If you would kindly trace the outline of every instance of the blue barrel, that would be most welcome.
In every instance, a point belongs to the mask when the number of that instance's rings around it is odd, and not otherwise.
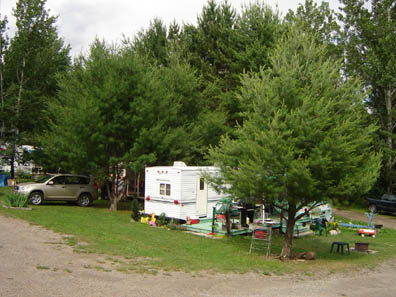
[[[8,181],[9,177],[8,174],[0,174],[0,187],[3,187],[8,186]]]

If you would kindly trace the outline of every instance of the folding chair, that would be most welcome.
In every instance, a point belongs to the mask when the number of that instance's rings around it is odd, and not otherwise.
[[[253,229],[251,241],[250,249],[249,253],[253,253],[251,252],[255,250],[258,251],[266,251],[266,255],[267,259],[268,259],[270,255],[271,245],[272,229],[272,225],[268,225],[259,228]]]

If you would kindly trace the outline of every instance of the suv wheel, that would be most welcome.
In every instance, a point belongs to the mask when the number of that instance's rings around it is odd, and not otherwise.
[[[30,203],[34,205],[38,205],[42,204],[43,200],[43,194],[41,192],[35,191],[30,194],[29,199]]]
[[[83,193],[85,194],[81,194],[77,201],[77,204],[80,206],[84,207],[88,206],[91,202],[91,198],[89,194]]]

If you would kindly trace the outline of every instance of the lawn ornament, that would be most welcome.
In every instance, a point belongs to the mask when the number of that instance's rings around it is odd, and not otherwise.
[[[156,225],[156,220],[155,213],[152,213],[151,216],[149,223],[150,225],[155,227]]]
[[[369,213],[365,213],[369,220],[368,221],[368,226],[371,227],[372,227],[372,222],[373,218],[376,214],[372,211]]]
[[[149,224],[149,217],[141,217],[141,218],[140,222],[144,224]]]

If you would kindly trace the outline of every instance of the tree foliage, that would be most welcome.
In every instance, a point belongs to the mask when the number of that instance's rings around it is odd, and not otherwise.
[[[22,132],[33,132],[40,131],[45,127],[46,115],[46,102],[48,98],[56,95],[57,88],[56,83],[56,73],[66,70],[70,62],[68,55],[69,51],[69,47],[64,47],[63,41],[58,37],[55,24],[57,17],[50,16],[45,7],[46,0],[19,0],[16,7],[13,11],[16,21],[17,30],[14,37],[10,41],[10,46],[5,56],[5,85],[7,89],[6,96],[8,111],[18,116],[14,117],[15,121],[11,125]]]
[[[340,199],[352,199],[358,194],[367,192],[376,179],[381,156],[372,152],[373,138],[377,126],[365,123],[368,116],[363,104],[364,95],[357,80],[351,78],[345,82],[341,75],[340,63],[328,58],[325,46],[317,44],[315,38],[308,33],[294,27],[280,42],[271,56],[272,69],[262,70],[258,73],[244,76],[240,93],[241,103],[249,106],[243,126],[238,127],[235,140],[224,136],[219,146],[210,150],[210,159],[221,168],[222,175],[211,181],[238,200],[276,202],[285,202],[288,219],[285,241],[282,254],[285,258],[290,255],[295,220],[304,214],[296,215],[303,207],[314,206],[325,200]]]
[[[10,41],[9,46],[4,54],[2,77],[2,107],[4,123],[4,134],[3,140],[8,146],[8,156],[11,166],[11,175],[13,176],[13,165],[17,155],[16,146],[23,144],[33,144],[33,134],[41,132],[48,122],[47,104],[51,97],[55,96],[57,91],[56,76],[58,72],[65,71],[69,65],[70,61],[68,54],[70,49],[64,46],[62,39],[58,37],[55,24],[57,17],[50,16],[45,7],[46,0],[19,0],[13,13],[16,19],[16,30],[15,35]]]
[[[134,141],[133,126],[133,117],[135,113],[132,104],[144,94],[144,88],[142,87],[143,67],[133,56],[119,54],[116,48],[108,47],[97,39],[91,47],[90,54],[87,58],[81,57],[75,63],[73,70],[59,77],[59,99],[50,105],[52,120],[49,128],[41,139],[41,146],[47,154],[51,163],[59,165],[63,170],[91,174],[103,180],[112,174],[112,183],[116,183],[119,178],[119,165],[126,161],[126,155]],[[122,193],[109,193],[112,201],[112,206],[115,210]]]
[[[257,1],[244,6],[241,13],[237,18],[236,23],[236,31],[238,42],[237,41],[236,59],[238,64],[237,71],[238,76],[244,72],[258,72],[262,67],[266,68],[270,66],[269,57],[276,43],[283,33],[286,31],[287,27],[283,24],[278,11],[275,11],[268,6],[261,2]],[[238,85],[239,83],[239,76],[238,78]]]
[[[138,32],[132,43],[132,47],[135,52],[142,56],[146,56],[151,62],[160,65],[167,65],[168,50],[168,46],[169,40],[168,31],[165,25],[159,18],[155,18],[150,24],[148,29]]]
[[[58,101],[51,106],[53,120],[41,143],[51,162],[59,164],[64,170],[90,173],[103,180],[108,176],[113,175],[113,183],[117,183],[118,167],[127,168],[137,173],[142,171],[145,166],[156,164],[168,165],[175,160],[180,160],[199,162],[213,136],[208,133],[217,126],[220,130],[223,125],[221,118],[205,109],[205,101],[200,90],[200,79],[188,64],[182,62],[177,56],[169,58],[169,67],[148,64],[144,57],[127,48],[112,48],[97,40],[91,47],[90,57],[81,57],[70,72],[62,76],[59,80],[60,89]],[[109,193],[112,201],[112,209],[116,209],[118,201],[125,193]]]
[[[379,121],[381,128],[382,149],[384,150],[383,175],[384,184],[387,192],[392,193],[395,177],[396,151],[394,147],[395,137],[395,121],[396,111],[394,102],[396,98],[396,30],[396,6],[395,1],[389,0],[376,1],[360,0],[347,1],[342,0],[343,7],[341,9],[340,19],[344,25],[342,40],[342,45],[345,51],[345,70],[348,75],[357,75],[362,78],[367,97],[366,102],[372,114],[373,121]]]
[[[220,2],[208,1],[197,20],[197,26],[185,25],[180,36],[182,42],[186,44],[189,61],[203,77],[205,85],[211,90],[211,102],[212,106],[226,115],[227,119],[227,125],[232,128],[241,120],[240,113],[243,108],[236,99],[234,91],[240,86],[240,75],[246,72],[257,71],[261,67],[268,67],[268,56],[272,49],[275,41],[279,38],[284,29],[278,14],[262,3],[257,2],[244,6],[240,14],[226,1]]]
[[[6,35],[7,24],[7,20],[6,18],[2,19],[0,13],[0,105],[1,103],[0,112],[1,121],[0,126],[0,142],[3,137],[5,132],[5,122],[4,118],[6,117],[5,110],[5,101],[4,95],[5,97],[4,91],[5,93],[4,86],[4,56],[7,50],[8,46],[8,38]]]
[[[331,10],[328,2],[321,2],[319,6],[314,0],[305,0],[305,3],[298,6],[296,12],[289,10],[285,18],[286,21],[291,24],[295,24],[300,26],[307,32],[313,33],[317,38],[317,42],[325,44],[328,48],[328,54],[332,54],[336,58],[340,58],[342,53],[341,48],[338,46],[341,29],[337,21],[337,17],[333,10]]]
[[[135,171],[140,170],[149,164],[171,164],[175,160],[183,160],[188,163],[201,164],[208,145],[215,144],[224,132],[224,116],[220,113],[209,110],[205,93],[202,89],[202,80],[188,63],[184,62],[179,53],[176,51],[168,57],[168,67],[152,66],[147,81],[146,89],[147,93],[136,106],[137,114],[133,122],[138,140],[131,149],[130,154],[135,163]]]

